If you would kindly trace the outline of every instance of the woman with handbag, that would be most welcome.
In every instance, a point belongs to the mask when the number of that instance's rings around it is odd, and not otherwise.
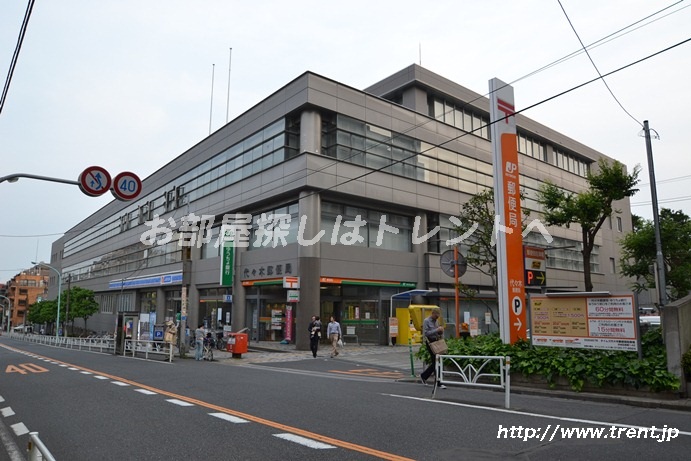
[[[438,320],[440,313],[440,309],[433,309],[429,316],[423,321],[423,331],[424,341],[427,347],[431,357],[431,364],[420,374],[420,378],[425,385],[427,385],[427,380],[435,372],[436,356],[437,355],[430,345],[432,343],[439,340],[443,340],[444,327],[438,324]],[[440,384],[439,388],[444,388],[446,387]],[[446,352],[441,351],[442,354]]]

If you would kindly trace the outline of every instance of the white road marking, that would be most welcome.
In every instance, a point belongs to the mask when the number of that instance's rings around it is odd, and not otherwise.
[[[116,385],[125,387],[126,386],[130,386],[130,384],[119,381],[112,381],[112,383]]]
[[[641,429],[650,429],[650,427],[600,421],[582,419],[539,414],[501,408],[486,407],[479,405],[452,402],[400,395],[392,394],[382,394],[382,395],[399,398],[422,401],[432,403],[443,404],[484,410],[511,414],[525,416],[563,421],[588,424],[603,426],[611,426],[632,428]],[[691,432],[678,430],[680,435],[691,436]],[[655,432],[662,432],[664,428],[656,428]]]
[[[0,398],[0,403],[4,402],[5,400],[1,395]]]
[[[280,434],[272,434],[273,436],[296,443],[315,449],[332,449],[337,447],[319,442],[314,440],[288,433],[282,433]]]
[[[246,420],[238,417],[223,413],[209,413],[209,415],[228,421],[232,423],[247,423],[250,422]]]
[[[10,461],[25,461],[24,451],[19,448],[15,442],[14,437],[10,433],[6,426],[0,420],[0,442],[2,442],[2,445],[9,457]]]
[[[18,424],[11,425],[10,428],[14,431],[17,436],[21,436],[25,434],[30,433],[29,432],[28,428],[23,424],[25,423],[16,423]]]
[[[158,393],[149,390],[143,389],[135,389],[135,391],[146,395],[155,395]]]
[[[184,401],[177,399],[167,399],[168,402],[181,406],[194,406],[194,404]]]
[[[105,377],[107,376],[95,375],[94,378],[102,380],[107,380],[111,378]]]
[[[77,371],[80,369],[73,367],[68,367],[68,370]]]
[[[15,413],[11,408],[12,407],[6,407],[1,409],[0,410],[0,414],[4,417],[12,416],[16,414]]]
[[[60,367],[66,367],[68,366],[64,364],[60,364]]]
[[[79,373],[87,375],[92,375],[93,373],[86,371],[82,371]]]

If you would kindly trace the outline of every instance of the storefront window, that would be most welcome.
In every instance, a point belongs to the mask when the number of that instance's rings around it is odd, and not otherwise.
[[[280,341],[287,340],[294,343],[296,330],[295,319],[295,307],[291,306],[290,313],[286,301],[286,291],[281,285],[248,288],[246,292],[247,300],[247,319],[251,321],[252,329],[252,339],[262,341]]]

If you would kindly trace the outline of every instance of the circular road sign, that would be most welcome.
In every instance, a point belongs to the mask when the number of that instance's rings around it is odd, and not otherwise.
[[[142,183],[139,177],[135,174],[131,172],[122,172],[113,179],[113,183],[111,191],[115,198],[124,201],[134,200],[142,191]]]
[[[440,259],[440,265],[443,272],[450,277],[454,277],[455,273],[454,266],[457,266],[458,276],[460,277],[466,273],[467,267],[467,261],[462,254],[458,253],[458,261],[454,260],[454,250],[448,250],[441,254]]]
[[[112,182],[110,174],[103,168],[98,166],[92,166],[85,169],[80,175],[78,180],[80,188],[84,194],[94,197],[102,195],[110,189]]]

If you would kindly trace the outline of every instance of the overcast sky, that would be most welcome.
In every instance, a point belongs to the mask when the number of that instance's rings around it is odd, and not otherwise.
[[[130,169],[143,179],[208,135],[217,129],[251,107],[308,69],[361,90],[415,62],[482,95],[488,92],[488,80],[495,77],[513,83],[517,109],[525,108],[597,77],[597,72],[584,52],[540,72],[534,72],[579,50],[581,46],[557,0],[348,1],[344,2],[264,0],[260,1],[40,0],[35,3],[0,120],[0,176],[24,173],[75,180],[86,167],[98,164],[114,175]],[[640,192],[632,198],[632,212],[650,219],[652,215],[647,158],[641,124],[646,119],[661,137],[653,145],[660,206],[691,213],[691,154],[688,143],[690,102],[691,41],[605,78],[627,115],[600,80],[524,112],[528,116],[634,168],[642,166]],[[621,0],[560,0],[583,43],[589,45],[666,8],[666,10],[600,43],[589,52],[602,75],[691,38],[691,10],[689,1]],[[110,194],[97,198],[86,197],[76,186],[28,179],[0,184],[2,215],[0,234],[0,282],[6,281],[36,260],[50,261],[51,242],[112,199]],[[0,75],[5,81],[28,2],[12,0],[0,2]],[[230,47],[233,55],[229,82]]]

